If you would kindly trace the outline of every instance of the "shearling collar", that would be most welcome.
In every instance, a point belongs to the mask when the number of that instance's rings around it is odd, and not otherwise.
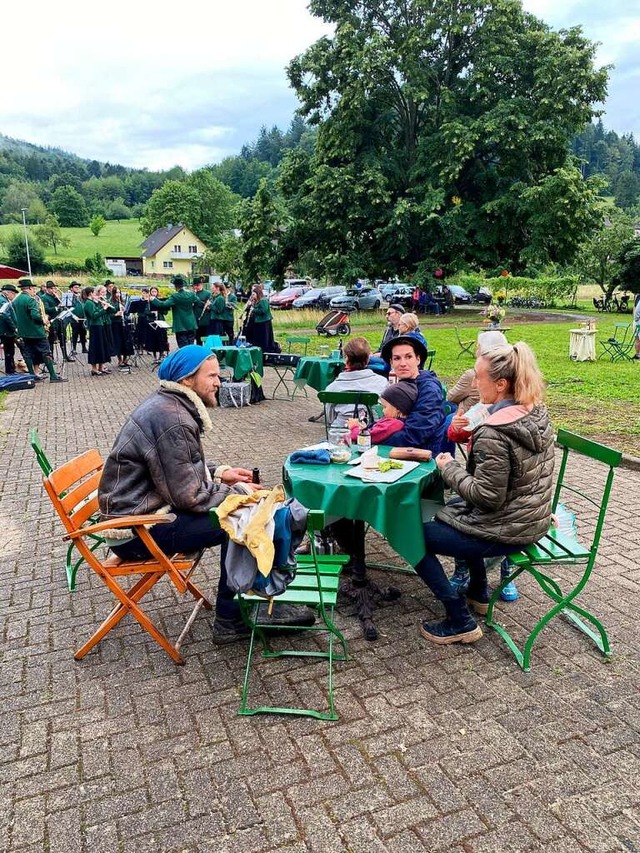
[[[207,410],[203,402],[197,394],[183,384],[167,380],[160,380],[160,386],[165,389],[183,395],[192,402],[195,407],[201,422],[203,432],[208,432],[213,430],[213,425]]]

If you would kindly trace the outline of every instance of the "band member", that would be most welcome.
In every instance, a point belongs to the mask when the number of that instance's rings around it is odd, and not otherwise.
[[[129,333],[129,325],[125,321],[129,301],[127,296],[123,295],[119,287],[113,285],[111,292],[111,296],[107,299],[114,309],[112,324],[113,346],[112,355],[118,358],[118,368],[129,369],[128,357],[134,354],[132,337]]]
[[[272,322],[272,317],[269,304],[261,285],[255,284],[244,312],[243,332],[248,342],[255,346],[261,347],[264,352],[276,352]]]
[[[224,329],[225,298],[222,291],[222,286],[219,282],[212,285],[212,299],[210,311],[209,334],[214,334],[222,337],[225,334]]]
[[[173,328],[179,348],[194,344],[197,325],[194,307],[198,298],[192,291],[185,289],[185,279],[177,274],[173,279],[174,292],[165,299],[154,298],[151,304],[153,309],[172,309],[173,319]]]
[[[161,309],[157,304],[160,299],[159,291],[157,287],[153,287],[149,290],[147,311],[144,316],[147,320],[147,325],[146,350],[152,353],[154,358],[154,364],[159,364],[169,351],[168,333],[166,328],[157,326],[157,320],[164,321],[169,309]]]
[[[18,293],[18,288],[13,284],[7,283],[2,285],[0,292],[0,341],[3,345],[4,355],[5,374],[10,375],[16,373],[15,360],[15,349],[17,333],[17,326],[14,312],[11,305]]]
[[[40,297],[44,305],[50,325],[49,326],[48,341],[51,352],[53,352],[56,340],[59,341],[63,358],[65,362],[75,361],[75,358],[70,356],[67,351],[66,330],[69,321],[63,321],[58,316],[63,309],[59,291],[52,280],[46,280],[44,292]]]
[[[204,285],[201,277],[195,277],[193,284],[193,290],[199,300],[194,306],[197,321],[196,340],[197,345],[201,345],[204,338],[207,336],[210,319],[211,293]]]
[[[38,380],[45,378],[36,372],[34,368],[44,363],[49,373],[51,382],[63,382],[68,381],[56,373],[48,341],[48,331],[49,321],[42,301],[36,297],[37,288],[29,278],[19,280],[18,285],[22,292],[12,301],[12,306],[15,316],[18,334],[23,340],[23,354],[29,372],[35,375]]]
[[[78,341],[80,341],[83,354],[87,352],[87,334],[85,324],[85,320],[84,303],[87,298],[78,282],[72,281],[67,292],[62,297],[63,306],[71,309],[75,318],[71,320],[72,347],[71,352],[75,355],[77,348]]]
[[[237,299],[234,293],[225,285],[221,284],[221,292],[225,299],[225,305],[223,313],[223,333],[227,336],[229,345],[233,344],[235,337],[235,310],[237,306]]]
[[[111,351],[105,331],[106,327],[106,317],[115,313],[113,306],[107,300],[106,288],[102,285],[95,288],[87,288],[88,298],[84,307],[89,329],[88,361],[91,367],[91,376],[98,376],[110,373],[111,371],[107,364],[110,360]]]

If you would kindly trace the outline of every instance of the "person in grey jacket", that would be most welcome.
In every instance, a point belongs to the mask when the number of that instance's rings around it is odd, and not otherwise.
[[[98,493],[100,510],[105,519],[126,515],[173,512],[176,516],[175,522],[152,527],[149,531],[160,547],[168,553],[189,552],[221,545],[220,571],[214,627],[214,642],[227,642],[247,635],[233,592],[228,588],[225,564],[227,535],[213,524],[208,511],[234,492],[248,493],[262,487],[252,483],[252,470],[224,465],[213,466],[206,463],[201,436],[214,428],[206,408],[216,406],[216,393],[220,385],[218,361],[208,348],[195,345],[188,345],[173,352],[162,362],[158,371],[161,388],[141,403],[128,418],[117,437],[104,467]],[[106,543],[118,558],[139,561],[148,555],[146,547],[130,530],[124,532],[124,539],[114,530],[105,533]],[[313,614],[280,605],[274,622],[278,624],[302,624],[297,617],[313,624]]]
[[[475,380],[482,402],[488,406],[488,417],[473,433],[466,469],[446,453],[439,454],[435,460],[445,484],[458,494],[424,528],[426,555],[415,568],[418,574],[445,607],[446,619],[422,624],[420,632],[426,639],[439,644],[476,642],[483,634],[469,610],[468,603],[477,613],[486,614],[489,597],[484,559],[514,552],[540,539],[550,526],[554,459],[553,432],[544,404],[544,382],[533,353],[524,342],[491,349],[477,357],[475,368]],[[464,600],[450,585],[437,554],[465,559],[470,569],[470,583]]]

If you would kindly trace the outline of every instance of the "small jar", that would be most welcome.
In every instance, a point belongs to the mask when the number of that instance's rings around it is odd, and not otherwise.
[[[329,449],[331,461],[335,462],[344,463],[350,461],[351,457],[351,431],[347,428],[339,428],[330,428],[328,432],[328,438],[330,445]]]

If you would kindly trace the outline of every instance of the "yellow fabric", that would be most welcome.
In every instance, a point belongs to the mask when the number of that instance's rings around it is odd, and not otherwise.
[[[275,552],[273,541],[273,517],[278,504],[282,504],[285,499],[283,487],[279,485],[272,490],[260,490],[247,495],[239,494],[229,494],[216,509],[221,526],[233,541],[245,546],[256,560],[258,569],[263,576],[268,576],[272,568]]]

